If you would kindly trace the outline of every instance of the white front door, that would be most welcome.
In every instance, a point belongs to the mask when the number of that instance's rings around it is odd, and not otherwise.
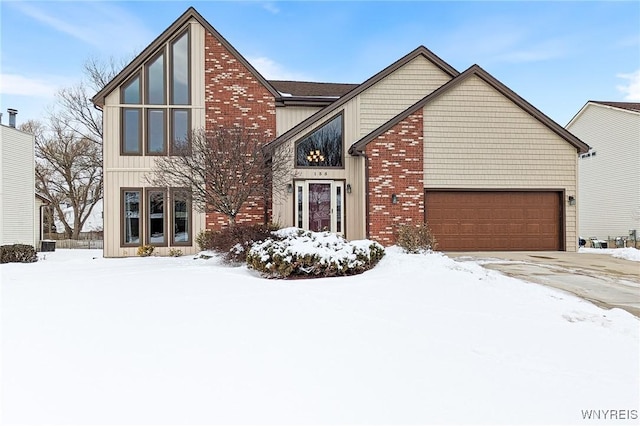
[[[343,181],[324,180],[306,180],[304,181],[295,181],[295,189],[294,193],[295,213],[294,220],[297,227],[317,232],[322,231],[327,231],[344,234],[344,185]]]

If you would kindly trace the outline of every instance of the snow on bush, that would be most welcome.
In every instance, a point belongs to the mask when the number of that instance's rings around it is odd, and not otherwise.
[[[322,277],[352,275],[361,273],[374,267],[384,255],[384,248],[376,242],[369,240],[348,241],[338,235],[327,232],[315,232],[302,230],[294,227],[290,227],[273,232],[274,237],[253,245],[247,254],[247,262],[248,266],[261,272],[266,276],[274,278],[284,278],[292,276],[309,277]]]

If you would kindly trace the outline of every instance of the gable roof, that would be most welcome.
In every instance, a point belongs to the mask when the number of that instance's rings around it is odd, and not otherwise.
[[[361,84],[356,86],[346,94],[337,100],[300,123],[281,135],[265,146],[265,150],[272,150],[276,148],[295,134],[300,132],[315,122],[330,114],[356,96],[377,83],[419,56],[423,56],[443,71],[452,77],[459,75],[459,72],[436,55],[424,46],[420,46],[390,65]]]
[[[514,103],[568,142],[577,148],[578,152],[588,152],[589,146],[540,111],[492,76],[478,65],[473,65],[468,69],[419,101],[355,143],[349,148],[348,152],[352,155],[359,155],[363,151],[367,144],[412,114],[416,112],[433,100],[457,86],[472,76],[476,76],[480,78]]]
[[[194,19],[197,21],[221,43],[241,64],[245,66],[260,83],[272,93],[275,98],[279,98],[280,94],[245,58],[192,7],[190,7],[135,58],[100,91],[91,99],[95,106],[103,107],[106,96],[122,84],[130,75],[155,54],[158,49],[180,31],[189,20]]]
[[[590,100],[572,117],[565,127],[568,129],[571,128],[576,121],[586,110],[589,106],[593,106],[616,109],[623,113],[640,114],[640,103],[621,102],[603,101],[596,101]]]
[[[269,80],[269,82],[282,96],[289,97],[324,97],[337,98],[342,96],[359,85],[357,84],[335,83],[311,82],[276,80]]]
[[[589,103],[597,104],[616,108],[623,109],[635,112],[640,112],[640,103],[622,102],[599,101],[589,101]]]

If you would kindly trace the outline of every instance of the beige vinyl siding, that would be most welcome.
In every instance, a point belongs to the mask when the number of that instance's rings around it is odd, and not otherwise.
[[[358,138],[363,137],[404,110],[411,105],[449,81],[451,77],[423,56],[418,56],[404,66],[364,92],[359,96],[361,112]]]
[[[288,106],[284,107],[276,107],[276,137],[279,136],[323,108],[320,107],[297,106]]]
[[[149,186],[144,176],[151,171],[155,160],[153,156],[120,156],[120,107],[120,92],[118,87],[106,97],[103,111],[104,149],[103,153],[104,171],[104,257],[111,257],[135,256],[137,251],[135,247],[120,248],[121,238],[121,223],[120,188],[143,188]],[[190,23],[191,39],[191,97],[192,105],[178,107],[182,109],[186,108],[191,110],[191,121],[193,129],[203,128],[205,124],[204,95],[204,42],[205,32],[203,27],[193,19]],[[195,241],[198,232],[205,228],[205,214],[194,211],[192,215],[192,237]],[[193,254],[199,250],[195,243],[191,247],[176,246],[185,254]],[[166,255],[171,247],[159,247],[155,250],[160,255]]]
[[[589,103],[566,128],[590,146],[596,155],[578,159],[579,181],[578,201],[579,219],[579,232],[583,238],[596,237],[603,239],[608,237],[627,236],[630,229],[636,229],[640,234],[640,113],[620,109],[602,105]]]
[[[27,244],[35,247],[36,243],[34,236],[35,186],[35,165],[34,142],[33,136],[10,127],[0,125],[0,244]]]
[[[577,195],[577,150],[555,133],[509,100],[477,76],[473,76],[426,105],[424,109],[424,176],[426,188],[467,189],[539,189],[565,191],[565,197]],[[576,206],[568,206],[565,198],[565,245],[568,251],[576,250]]]

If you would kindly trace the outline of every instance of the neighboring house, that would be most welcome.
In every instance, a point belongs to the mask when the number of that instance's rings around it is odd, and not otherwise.
[[[634,232],[640,238],[640,103],[588,101],[566,126],[567,129],[587,143],[591,149],[579,157],[579,189],[578,193],[579,221],[579,234],[586,239],[593,237],[604,239],[628,236]]]
[[[586,153],[589,147],[476,65],[460,73],[422,45],[359,85],[265,80],[194,8],[190,8],[92,99],[104,113],[104,224],[105,256],[133,256],[140,244],[153,243],[162,255],[175,245],[188,254],[197,250],[194,238],[201,229],[217,229],[226,223],[226,218],[216,213],[200,214],[192,211],[189,199],[180,188],[149,188],[143,176],[151,171],[156,155],[170,155],[174,141],[180,141],[190,129],[249,122],[272,137],[268,151],[284,150],[291,154],[291,181],[273,188],[271,200],[251,199],[237,218],[238,223],[262,222],[266,216],[280,225],[338,232],[350,239],[372,238],[388,246],[394,243],[397,224],[429,222],[443,250],[576,250],[577,153]]]
[[[15,128],[17,110],[9,109],[9,127],[0,123],[0,245],[13,244],[27,244],[36,247],[40,239],[40,216],[39,207],[44,199],[37,197],[35,191],[35,143],[33,135],[21,131]]]

